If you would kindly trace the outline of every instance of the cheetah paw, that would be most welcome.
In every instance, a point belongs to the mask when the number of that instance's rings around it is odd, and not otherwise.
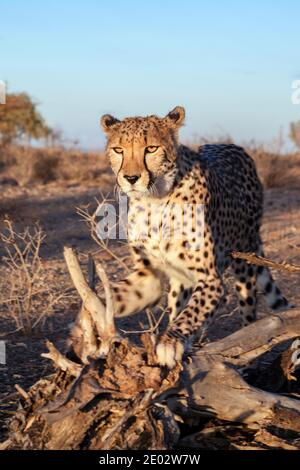
[[[156,354],[158,359],[158,363],[162,366],[166,366],[170,369],[174,368],[177,362],[181,362],[184,351],[184,346],[182,342],[175,338],[170,337],[165,334],[160,340],[156,348]]]

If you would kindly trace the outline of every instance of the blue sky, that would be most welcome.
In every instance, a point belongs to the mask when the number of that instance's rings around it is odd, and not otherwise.
[[[105,1],[101,0],[43,0],[3,0],[1,4],[0,47],[0,78],[8,82],[10,91],[28,91],[40,104],[40,109],[51,126],[62,128],[67,137],[80,140],[82,147],[97,148],[103,147],[104,139],[98,125],[100,115],[109,112],[119,117],[140,114],[165,114],[177,104],[185,106],[187,114],[186,125],[182,132],[182,139],[189,139],[196,135],[230,134],[239,142],[252,139],[267,142],[277,135],[281,125],[287,133],[289,121],[300,119],[300,107],[291,103],[292,81],[300,78],[300,0],[254,0],[250,2],[243,0],[154,0],[150,1],[122,0]]]

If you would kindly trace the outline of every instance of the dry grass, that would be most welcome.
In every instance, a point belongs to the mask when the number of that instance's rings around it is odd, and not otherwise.
[[[0,282],[1,302],[5,307],[7,314],[14,322],[17,330],[22,332],[28,334],[37,328],[42,327],[46,320],[48,315],[52,314],[55,306],[66,298],[66,294],[64,291],[58,292],[47,278],[47,274],[44,270],[42,260],[40,256],[40,250],[46,236],[37,223],[32,229],[27,228],[22,232],[16,232],[12,221],[6,218],[5,222],[6,230],[0,234],[0,239],[4,247],[5,255],[1,258],[4,264],[5,274]]]
[[[103,177],[111,180],[111,174],[105,154],[101,152],[86,152],[74,149],[66,149],[62,147],[52,148],[35,148],[18,146],[14,145],[7,148],[4,154],[0,148],[0,181],[2,176],[14,179],[21,185],[40,183],[46,184],[52,181],[75,183],[100,180],[103,184]],[[255,160],[259,174],[266,188],[300,188],[300,153],[283,154],[279,151],[275,152],[268,151],[262,146],[253,144],[249,146],[245,145],[246,150]],[[229,135],[215,138],[196,137],[190,142],[185,142],[195,149],[206,143],[233,143]]]
[[[8,148],[4,154],[0,152],[0,174],[15,179],[18,183],[22,185],[38,183],[47,183],[53,181],[83,182],[89,180],[96,179],[101,176],[107,171],[108,166],[104,153],[98,152],[85,152],[74,149],[66,149],[62,147],[52,148],[41,148],[25,147],[13,145]]]
[[[258,171],[265,188],[276,188],[299,189],[300,185],[300,153],[282,154],[268,152],[261,148],[257,148],[248,150],[249,154],[253,157],[256,163]]]
[[[243,146],[247,152],[254,158],[257,167],[258,173],[266,189],[273,188],[299,189],[300,185],[300,153],[283,153],[283,146],[282,137],[280,134],[269,147],[264,147],[253,140],[249,143],[245,143]],[[232,144],[234,142],[230,135],[226,135],[208,136],[194,136],[193,141],[187,141],[186,144],[195,150],[199,147],[206,144]]]

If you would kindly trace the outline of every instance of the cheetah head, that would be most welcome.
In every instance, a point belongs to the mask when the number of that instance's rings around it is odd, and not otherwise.
[[[145,117],[129,117],[121,121],[108,114],[101,117],[101,125],[107,136],[107,153],[113,170],[117,178],[117,183],[121,190],[130,196],[141,195],[156,197],[164,197],[172,188],[177,171],[176,161],[178,145],[178,131],[184,120],[185,114],[184,108],[178,106],[171,111],[163,118],[153,115]]]

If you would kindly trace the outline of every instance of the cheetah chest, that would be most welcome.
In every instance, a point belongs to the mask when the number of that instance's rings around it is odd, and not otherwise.
[[[188,253],[183,247],[185,239],[181,234],[174,235],[174,227],[167,222],[171,219],[165,217],[161,210],[157,207],[154,209],[144,205],[132,205],[129,212],[128,238],[131,245],[139,248],[149,260],[153,267],[161,271],[169,278],[175,278],[188,287],[194,285],[194,274],[190,268],[193,261],[192,250]]]

